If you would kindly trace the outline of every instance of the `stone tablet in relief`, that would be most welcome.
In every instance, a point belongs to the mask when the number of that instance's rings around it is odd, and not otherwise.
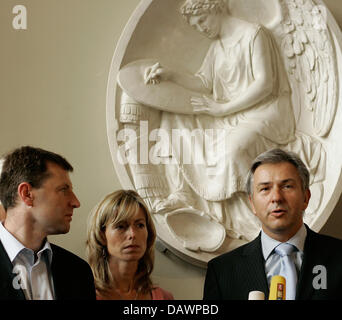
[[[123,188],[133,188],[143,197],[153,213],[159,239],[169,249],[189,262],[202,266],[210,259],[255,238],[260,230],[259,222],[251,211],[244,187],[247,172],[253,159],[262,152],[277,147],[298,153],[310,170],[312,199],[303,220],[317,232],[328,218],[341,194],[342,145],[339,141],[341,134],[339,127],[341,121],[340,92],[341,56],[341,32],[322,1],[304,0],[169,0],[157,1],[147,0],[141,2],[129,22],[115,52],[109,76],[107,99],[107,131],[113,161]]]

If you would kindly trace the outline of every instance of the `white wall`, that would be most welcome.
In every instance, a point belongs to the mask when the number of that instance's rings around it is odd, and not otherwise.
[[[108,73],[115,46],[129,17],[138,4],[137,0],[0,0],[0,37],[1,41],[0,60],[0,155],[16,147],[27,144],[41,147],[62,154],[71,162],[75,169],[72,178],[75,191],[81,202],[81,208],[76,211],[73,220],[71,230],[67,235],[55,236],[49,239],[84,258],[86,221],[89,211],[102,196],[121,187],[113,167],[107,142],[106,127],[106,89]],[[173,292],[176,299],[201,299],[205,271],[187,264],[169,253],[163,254],[157,252],[154,279],[159,285]],[[321,232],[342,238],[342,199]],[[28,12],[28,29],[24,31],[15,31],[12,27],[12,8],[18,4],[25,5]],[[342,25],[342,1],[325,0],[340,25]]]

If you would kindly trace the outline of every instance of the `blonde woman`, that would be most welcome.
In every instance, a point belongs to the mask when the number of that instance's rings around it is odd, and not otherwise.
[[[154,225],[148,209],[139,195],[134,191],[119,190],[106,196],[91,212],[88,223],[87,250],[88,260],[94,275],[97,299],[102,300],[173,300],[172,294],[154,285],[150,278],[154,263],[154,245],[156,234]]]

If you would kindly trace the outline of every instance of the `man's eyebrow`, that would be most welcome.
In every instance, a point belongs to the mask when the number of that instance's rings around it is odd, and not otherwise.
[[[72,189],[72,186],[71,185],[67,183],[64,183],[62,184],[56,187],[58,188],[55,189],[59,189],[57,190],[67,188],[68,189]]]
[[[288,178],[288,179],[283,180],[280,182],[284,184],[285,183],[291,182],[295,182],[296,180],[292,178]]]
[[[295,182],[295,179],[291,178],[286,179],[282,180],[279,182],[282,184],[290,182]],[[272,182],[261,182],[257,184],[257,186],[261,186],[268,185],[272,184]]]
[[[272,183],[270,182],[261,182],[256,185],[258,186],[262,186],[269,185]]]

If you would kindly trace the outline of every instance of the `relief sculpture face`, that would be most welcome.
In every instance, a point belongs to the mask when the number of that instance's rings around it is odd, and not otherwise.
[[[220,17],[219,15],[209,14],[201,14],[203,15],[195,16],[190,16],[188,24],[196,30],[202,33],[206,36],[211,39],[218,37],[220,30],[221,25],[219,24]]]
[[[161,1],[145,0],[137,9],[117,46],[109,76],[107,100],[107,129],[112,158],[123,187],[134,189],[142,196],[153,213],[159,239],[176,254],[194,264],[204,266],[213,257],[254,239],[260,231],[261,221],[254,215],[245,190],[245,180],[250,165],[257,155],[272,148],[280,148],[297,153],[309,168],[312,197],[305,211],[304,222],[317,231],[324,225],[341,194],[342,182],[335,172],[341,172],[342,146],[338,142],[341,134],[338,129],[341,110],[338,105],[339,85],[340,46],[337,42],[341,35],[331,16],[324,14],[326,7],[311,0],[304,0],[302,5],[294,7],[291,0],[231,0],[227,3],[221,0],[169,0]]]

